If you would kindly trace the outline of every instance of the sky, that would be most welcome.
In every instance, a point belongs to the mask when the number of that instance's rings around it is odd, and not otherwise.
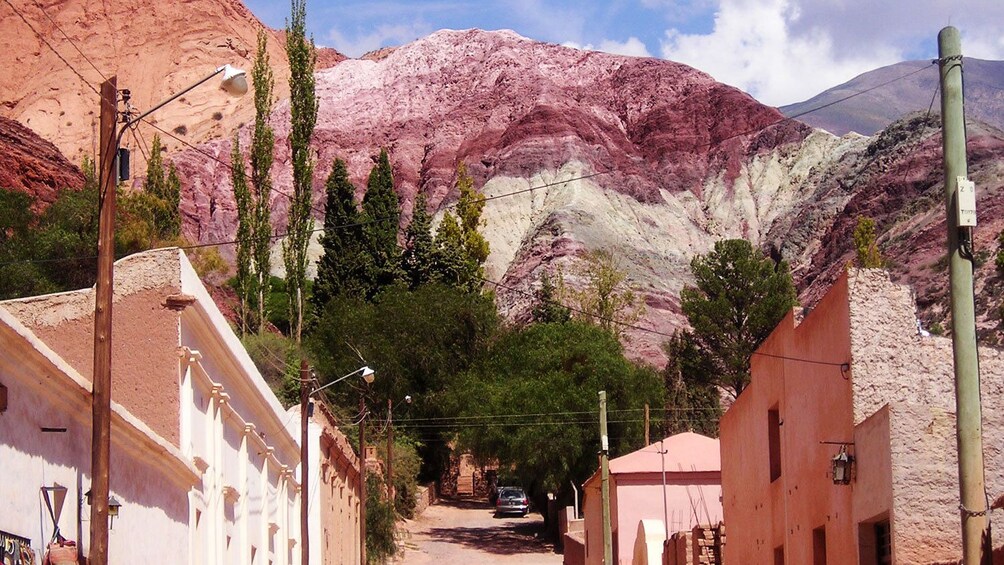
[[[378,48],[406,44],[440,29],[510,29],[531,39],[624,55],[658,57],[688,64],[709,74],[719,81],[741,88],[765,104],[778,106],[804,100],[867,71],[900,61],[937,58],[937,31],[950,24],[961,30],[963,54],[976,58],[1004,60],[1004,0],[470,0],[307,0],[307,25],[317,45],[332,47],[353,58]],[[272,28],[283,28],[289,13],[289,3],[281,0],[244,0],[253,13]]]

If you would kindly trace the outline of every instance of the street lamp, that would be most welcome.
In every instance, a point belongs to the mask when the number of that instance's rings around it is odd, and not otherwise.
[[[388,409],[387,416],[388,420],[387,427],[387,467],[386,471],[387,477],[387,492],[391,510],[393,515],[395,500],[395,490],[393,480],[393,423],[392,416],[394,406],[392,400],[388,397],[387,405]],[[413,402],[411,395],[406,395],[402,401],[409,405]]]
[[[128,127],[220,73],[224,73],[223,89],[232,95],[240,95],[247,91],[245,73],[225,64],[211,74],[133,118],[127,112],[122,116],[123,128],[116,134],[119,94],[127,103],[129,95],[127,90],[118,91],[115,75],[102,83],[100,97],[99,196],[99,227],[97,277],[95,287],[95,321],[92,390],[92,444],[91,473],[93,502],[90,517],[90,543],[88,561],[91,565],[106,565],[108,560],[109,470],[111,403],[111,351],[115,210],[116,159],[122,136]]]
[[[367,366],[362,367],[326,384],[311,390],[306,361],[301,361],[300,398],[301,424],[301,444],[300,448],[301,470],[300,482],[301,492],[300,524],[301,530],[301,565],[309,565],[309,529],[308,448],[308,424],[312,406],[310,402],[310,397],[319,392],[359,373],[361,377],[367,385],[372,384],[375,378],[375,371]],[[361,465],[360,473],[361,511],[361,534],[363,558],[361,562],[365,563],[365,441],[364,433],[365,417],[364,411],[363,420],[360,424],[360,439]],[[362,407],[363,403],[362,395],[359,400]]]

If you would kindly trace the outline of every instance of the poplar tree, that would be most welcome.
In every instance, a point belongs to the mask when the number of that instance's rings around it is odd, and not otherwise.
[[[267,35],[263,29],[258,33],[256,54],[251,75],[254,92],[255,120],[251,144],[251,200],[252,204],[250,244],[254,276],[255,301],[257,308],[257,329],[260,334],[264,332],[268,317],[267,300],[271,290],[271,250],[272,238],[270,208],[272,185],[271,172],[275,139],[273,131],[268,122],[274,103],[274,78],[267,49]]]
[[[319,240],[324,252],[319,260],[311,300],[315,312],[320,316],[322,310],[329,300],[335,296],[361,293],[363,289],[362,272],[363,261],[361,245],[362,241],[362,226],[360,222],[360,215],[355,198],[355,188],[349,179],[346,164],[342,159],[336,159],[326,183],[326,201],[324,223],[324,233]]]
[[[180,234],[181,222],[179,210],[181,183],[174,164],[170,164],[166,176],[163,162],[161,141],[158,134],[153,137],[150,157],[147,163],[146,177],[143,184],[143,189],[146,194],[157,199],[151,203],[151,213],[157,239],[166,240],[177,238]]]
[[[435,244],[437,255],[437,272],[443,282],[473,293],[481,288],[484,275],[483,265],[489,254],[489,244],[479,230],[482,225],[481,217],[485,204],[485,198],[474,189],[473,178],[468,174],[465,163],[459,162],[457,169],[456,189],[460,192],[456,206],[456,215],[446,212],[437,230]]]
[[[235,289],[238,295],[238,320],[241,336],[252,331],[252,302],[254,294],[254,277],[252,265],[253,243],[253,211],[250,191],[248,185],[239,139],[239,134],[235,132],[231,152],[231,182],[234,194],[237,216],[236,245],[235,243],[236,262]]]
[[[291,200],[286,238],[283,243],[283,250],[292,337],[299,343],[302,336],[304,312],[307,259],[307,248],[313,227],[313,221],[310,215],[312,202],[312,174],[314,164],[310,156],[310,142],[316,122],[318,105],[316,100],[314,72],[316,57],[313,41],[306,38],[305,29],[306,8],[304,0],[292,0],[291,17],[286,29],[287,44],[286,49],[290,70],[290,113],[291,125],[289,139],[291,153],[293,194]]]
[[[372,298],[383,288],[396,282],[402,278],[400,266],[400,249],[398,245],[397,235],[400,217],[399,200],[394,188],[393,176],[387,151],[383,149],[380,153],[377,163],[371,171],[368,180],[366,193],[363,200],[363,233],[368,255],[365,276],[368,287],[368,297]]]

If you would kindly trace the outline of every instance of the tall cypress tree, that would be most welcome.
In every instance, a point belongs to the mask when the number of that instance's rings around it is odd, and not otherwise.
[[[305,29],[306,8],[304,0],[292,0],[291,17],[286,29],[287,41],[286,49],[290,68],[290,110],[291,126],[289,139],[293,169],[292,173],[293,195],[290,207],[286,239],[283,243],[283,258],[286,271],[287,291],[289,298],[291,333],[299,344],[302,336],[304,315],[307,257],[307,248],[314,223],[310,215],[312,202],[312,174],[314,164],[310,156],[310,142],[317,118],[317,108],[314,73],[316,54],[313,41],[306,38]]]
[[[252,208],[250,245],[254,271],[257,314],[257,326],[259,333],[263,333],[268,319],[267,302],[271,284],[271,226],[270,207],[272,187],[271,173],[274,145],[274,133],[268,122],[274,102],[274,78],[267,49],[267,35],[263,29],[258,33],[256,54],[251,75],[254,91],[255,119],[251,145],[251,194]]]
[[[324,235],[319,239],[324,252],[318,262],[318,268],[311,298],[312,304],[318,315],[330,299],[338,295],[359,293],[363,292],[362,269],[362,227],[360,221],[360,215],[355,198],[355,188],[349,179],[346,164],[342,159],[336,159],[326,183],[326,203],[324,223]]]
[[[435,264],[435,247],[431,229],[432,219],[427,209],[427,200],[425,195],[421,194],[416,197],[412,218],[405,235],[405,247],[402,258],[402,267],[409,284],[410,288],[414,289],[433,280]]]
[[[369,287],[368,296],[372,297],[382,288],[396,282],[402,278],[400,267],[400,249],[398,245],[397,235],[400,217],[399,200],[394,188],[392,172],[387,151],[383,149],[376,164],[369,175],[366,193],[363,200],[363,233],[369,255],[366,268],[366,279]]]

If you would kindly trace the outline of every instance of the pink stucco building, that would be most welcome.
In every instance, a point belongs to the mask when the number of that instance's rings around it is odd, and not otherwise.
[[[813,310],[803,318],[787,315],[752,358],[752,380],[721,420],[722,479],[725,520],[729,533],[724,562],[735,564],[813,564],[948,563],[961,559],[958,473],[956,455],[952,346],[949,338],[927,336],[919,332],[911,289],[891,283],[885,270],[852,270],[842,276]],[[999,350],[981,348],[984,432],[987,490],[992,499],[1004,491],[1002,474],[1004,361]],[[843,449],[855,460],[848,484],[835,484],[831,462]]]
[[[666,523],[671,534],[700,524],[717,523],[722,520],[721,491],[721,464],[718,440],[693,433],[680,433],[610,461],[610,500],[614,559],[619,564],[630,565],[633,561],[635,540],[641,520],[656,521],[659,547],[665,538]],[[598,471],[585,482],[583,496],[584,532],[565,537],[566,555],[584,555],[584,564],[601,564],[603,559],[601,479]],[[664,485],[662,469],[664,464],[666,472]]]
[[[113,404],[111,494],[123,504],[109,541],[111,563],[216,563],[292,565],[299,562],[299,514],[301,495],[295,471],[299,463],[299,418],[283,409],[183,254],[179,249],[160,249],[131,256],[116,262],[113,324],[112,397]],[[81,543],[86,555],[87,507],[80,501],[90,482],[89,379],[92,370],[94,290],[82,290],[0,303],[0,345],[6,354],[0,362],[0,386],[6,388],[8,408],[0,412],[0,499],[16,512],[0,511],[0,531],[31,540],[32,547],[41,548],[53,530],[38,518],[44,514],[39,489],[56,483],[67,488],[67,504],[59,525],[64,535]],[[338,515],[337,528],[348,525],[358,532],[358,479],[349,468],[358,464],[338,431],[318,421],[311,431],[316,475],[317,517]],[[358,540],[348,531],[313,536],[313,544],[334,562],[354,563],[339,557],[357,555]],[[321,504],[333,509],[321,513]]]

